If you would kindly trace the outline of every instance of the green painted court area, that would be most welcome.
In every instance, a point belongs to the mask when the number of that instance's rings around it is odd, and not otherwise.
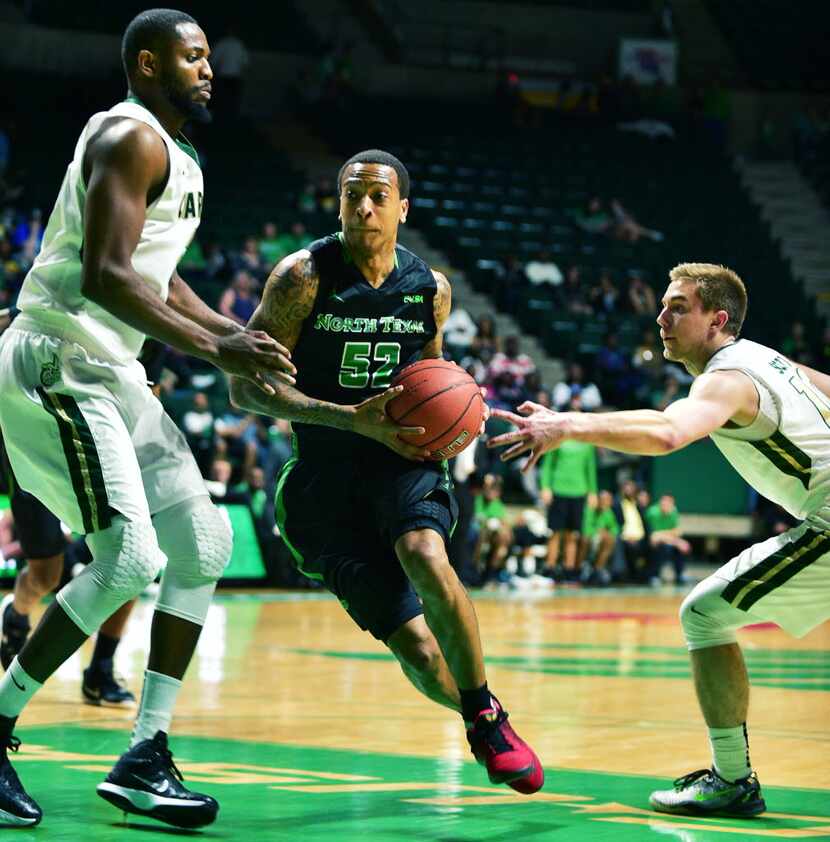
[[[545,788],[536,797],[519,796],[507,788],[483,786],[481,770],[472,763],[260,743],[176,736],[173,743],[177,760],[188,782],[217,797],[222,807],[216,824],[200,832],[182,832],[138,818],[125,825],[121,815],[95,795],[95,788],[124,746],[125,733],[72,726],[19,729],[24,744],[14,761],[25,784],[44,809],[44,822],[36,829],[4,832],[16,840],[83,840],[168,839],[175,835],[228,840],[300,840],[304,842],[362,840],[434,840],[438,842],[477,842],[481,840],[643,840],[662,836],[686,841],[830,838],[830,799],[825,791],[778,788],[764,789],[770,812],[764,817],[745,821],[662,816],[647,809],[649,790],[667,783],[645,777],[549,769]]]

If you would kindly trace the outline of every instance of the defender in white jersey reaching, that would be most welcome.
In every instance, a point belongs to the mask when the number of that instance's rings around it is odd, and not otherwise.
[[[698,585],[683,602],[679,616],[691,657],[696,692],[708,729],[713,755],[713,768],[694,772],[676,780],[673,789],[651,793],[651,806],[658,811],[696,815],[754,816],[765,809],[760,786],[750,764],[746,723],[749,695],[748,673],[734,632],[746,625],[770,620],[799,638],[830,617],[830,376],[791,362],[777,351],[738,337],[748,305],[745,286],[735,272],[713,264],[681,264],[672,270],[658,319],[666,359],[682,363],[695,379],[688,398],[676,401],[663,411],[643,410],[597,414],[555,413],[529,401],[518,408],[520,415],[494,410],[493,414],[515,424],[516,430],[491,439],[489,447],[509,446],[502,460],[530,453],[525,469],[569,438],[624,452],[656,456],[672,452],[708,435],[749,484],[803,522],[796,528],[750,547]]]
[[[212,823],[219,808],[214,799],[185,789],[166,742],[173,706],[202,627],[215,586],[232,552],[230,528],[210,500],[186,441],[148,388],[145,372],[136,359],[147,334],[273,393],[268,377],[293,384],[294,367],[285,348],[263,332],[246,330],[207,307],[177,274],[176,266],[200,223],[204,186],[196,152],[180,132],[187,119],[208,120],[211,71],[206,37],[191,16],[164,8],[138,14],[125,31],[121,53],[129,85],[128,100],[90,119],[80,137],[45,232],[42,250],[25,280],[18,302],[21,314],[0,339],[0,424],[17,481],[76,532],[84,532],[94,559],[85,572],[63,588],[0,682],[0,824],[31,825],[41,820],[40,807],[26,794],[6,754],[20,745],[12,733],[18,715],[43,682],[120,606],[136,596],[165,566],[152,625],[148,667],[131,745],[97,792],[119,808],[186,828]]]

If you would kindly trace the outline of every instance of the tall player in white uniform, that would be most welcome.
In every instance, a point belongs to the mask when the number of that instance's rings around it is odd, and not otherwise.
[[[200,223],[203,185],[197,154],[180,133],[186,119],[206,119],[211,77],[206,36],[190,16],[171,10],[151,10],[136,17],[125,31],[121,53],[129,85],[129,99],[90,119],[80,137],[46,230],[41,252],[24,283],[18,305],[22,313],[0,340],[0,424],[17,480],[74,530],[85,533],[94,561],[61,592],[0,682],[0,823],[24,825],[40,822],[41,809],[25,792],[6,755],[20,744],[12,733],[17,716],[39,687],[115,609],[141,592],[166,564],[152,625],[148,669],[131,745],[97,791],[117,807],[187,828],[212,823],[219,807],[211,797],[187,791],[177,774],[167,742],[173,706],[201,630],[216,583],[231,554],[231,533],[211,501],[185,440],[151,392],[137,356],[147,334],[271,391],[264,374],[293,383],[293,367],[284,348],[264,333],[245,330],[208,308],[176,273],[176,265]]]
[[[713,768],[694,772],[676,780],[673,789],[651,793],[651,806],[658,811],[696,815],[752,816],[766,809],[758,780],[750,765],[746,723],[749,694],[748,674],[734,632],[746,625],[770,620],[799,638],[830,617],[830,376],[791,362],[773,349],[738,337],[748,304],[744,284],[734,272],[718,265],[691,263],[673,268],[658,319],[666,359],[682,363],[695,379],[688,398],[676,401],[663,411],[643,410],[597,414],[555,413],[529,401],[517,409],[523,416],[496,410],[492,413],[513,423],[518,430],[491,439],[489,446],[511,445],[501,457],[506,460],[530,452],[527,467],[568,438],[633,454],[664,455],[709,435],[735,469],[752,487],[803,521],[798,527],[748,548],[698,585],[684,602],[679,615],[691,657],[696,692],[708,729],[713,755]]]

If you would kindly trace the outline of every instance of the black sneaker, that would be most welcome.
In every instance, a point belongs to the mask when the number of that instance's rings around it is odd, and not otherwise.
[[[122,755],[104,782],[98,785],[97,792],[101,797],[123,811],[153,818],[181,828],[197,828],[213,823],[219,810],[218,802],[210,796],[190,791],[183,786],[183,778],[173,761],[168,745],[166,732],[158,731],[153,738],[142,741]]]
[[[38,825],[42,817],[42,810],[25,791],[17,775],[8,758],[7,751],[17,752],[21,741],[16,737],[8,735],[0,746],[0,826],[13,826],[17,827]]]
[[[675,814],[698,816],[750,817],[764,812],[766,808],[757,776],[753,773],[747,777],[733,783],[723,780],[713,769],[697,770],[674,781],[674,789],[653,792],[650,797],[650,805],[656,811]]]
[[[14,658],[21,650],[26,641],[30,631],[30,623],[27,615],[18,614],[13,608],[14,592],[7,595],[0,603],[0,662],[4,669],[8,668]]]
[[[114,675],[112,660],[106,659],[84,670],[81,689],[84,700],[87,704],[99,706],[130,706],[135,704],[135,695]]]

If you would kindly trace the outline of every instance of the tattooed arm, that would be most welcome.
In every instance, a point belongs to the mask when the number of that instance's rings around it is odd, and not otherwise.
[[[402,390],[402,386],[390,389],[357,405],[341,405],[307,396],[292,385],[271,380],[274,395],[268,395],[241,379],[232,378],[230,384],[231,404],[246,410],[308,424],[322,425],[360,434],[381,442],[406,458],[420,460],[429,453],[398,438],[400,434],[422,435],[423,428],[401,427],[393,423],[385,413],[385,405]],[[303,324],[312,312],[319,284],[319,274],[310,251],[302,250],[283,259],[275,268],[267,281],[261,302],[250,320],[248,328],[265,332],[292,352],[300,336]]]
[[[451,310],[451,288],[447,279],[442,273],[432,270],[437,286],[437,290],[433,302],[434,315],[436,324],[436,336],[422,349],[421,359],[441,358],[443,342],[443,326]]]

